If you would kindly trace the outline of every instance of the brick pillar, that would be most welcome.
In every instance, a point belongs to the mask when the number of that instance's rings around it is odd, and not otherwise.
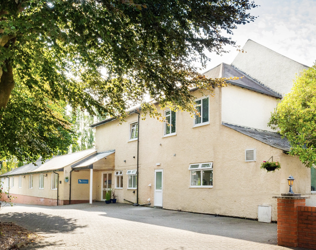
[[[298,247],[298,211],[297,206],[305,206],[305,198],[297,196],[283,196],[281,197],[277,197],[277,231],[278,245],[282,246],[291,247]]]

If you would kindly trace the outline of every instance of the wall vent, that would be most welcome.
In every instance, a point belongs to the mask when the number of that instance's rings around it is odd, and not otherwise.
[[[245,161],[247,162],[252,161],[256,161],[256,150],[254,149],[246,149],[245,154]]]

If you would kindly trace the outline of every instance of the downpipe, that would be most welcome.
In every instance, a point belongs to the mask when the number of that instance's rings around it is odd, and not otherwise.
[[[69,183],[70,187],[69,188],[69,206],[71,203],[71,189],[72,177],[72,173],[74,170],[73,168],[70,172]]]

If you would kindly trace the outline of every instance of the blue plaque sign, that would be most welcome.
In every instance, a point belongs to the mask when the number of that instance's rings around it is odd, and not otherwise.
[[[88,184],[88,179],[78,179],[78,184]]]

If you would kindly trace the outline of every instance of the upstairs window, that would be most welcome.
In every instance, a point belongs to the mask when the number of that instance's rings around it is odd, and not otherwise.
[[[115,172],[116,180],[116,188],[118,189],[122,189],[123,187],[123,172],[121,171],[117,171]]]
[[[130,140],[134,140],[138,138],[138,123],[136,122],[137,123],[132,123],[130,126]]]
[[[128,179],[128,189],[136,189],[137,187],[137,170],[129,170],[127,171]]]
[[[40,174],[39,177],[39,189],[44,189],[44,174]]]
[[[195,125],[199,125],[206,124],[209,122],[209,97],[205,97],[207,98],[202,98],[195,101],[196,106],[195,107],[196,109],[199,114],[196,114],[195,117]]]
[[[169,110],[167,111],[165,111],[165,118],[166,116],[165,125],[165,135],[171,135],[176,133],[176,112]]]
[[[33,175],[29,175],[29,188],[32,189],[33,187]]]
[[[213,169],[212,162],[208,163],[203,163],[195,164],[191,164],[189,168],[190,172],[190,186],[193,187],[212,187],[213,185]]]

